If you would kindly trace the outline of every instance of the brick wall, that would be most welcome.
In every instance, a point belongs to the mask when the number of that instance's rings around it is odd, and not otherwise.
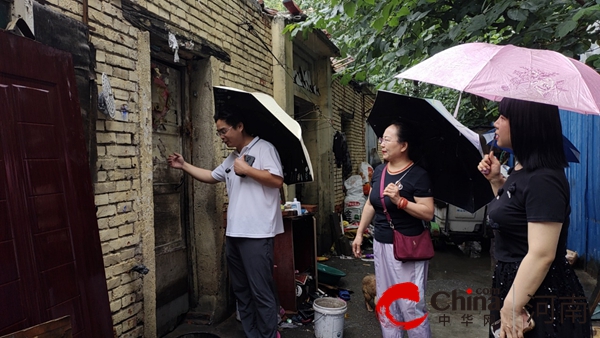
[[[120,0],[88,0],[90,40],[96,49],[96,62],[97,82],[100,88],[102,72],[110,77],[117,108],[126,103],[130,111],[126,120],[118,111],[115,119],[108,119],[99,113],[97,126],[98,180],[95,185],[97,213],[115,334],[120,337],[144,337],[144,296],[142,289],[144,280],[128,273],[132,266],[140,262],[144,244],[140,228],[151,215],[140,202],[149,198],[142,193],[140,168],[149,164],[140,162],[140,143],[144,136],[140,114],[140,89],[150,80],[141,75],[150,72],[138,68],[138,30],[123,17]],[[200,37],[225,51],[231,58],[231,62],[218,62],[214,84],[273,94],[272,64],[273,60],[267,46],[271,46],[271,19],[260,13],[254,0],[217,1],[177,0],[137,0],[137,4],[183,30]],[[334,129],[346,132],[354,174],[358,172],[359,164],[366,159],[364,130],[366,115],[372,104],[372,99],[334,80],[332,84],[333,122]],[[83,14],[82,0],[48,0],[45,5],[76,20],[82,20]],[[332,157],[335,205],[342,204],[344,196],[342,170],[336,167]],[[221,147],[221,153],[216,155],[216,164],[229,153],[229,149]],[[353,114],[353,119],[342,122],[341,111]],[[211,135],[197,142],[216,142]],[[191,112],[198,115],[204,112]]]
[[[360,169],[361,162],[366,162],[365,130],[366,124],[366,119],[373,104],[373,99],[369,96],[363,94],[354,90],[352,86],[348,85],[342,85],[337,78],[332,83],[332,95],[333,121],[335,129],[345,133],[353,169],[351,174],[358,174]],[[335,205],[342,205],[344,198],[342,169],[335,166],[335,162],[332,162],[332,169],[333,167]],[[342,112],[353,115],[352,119],[342,119]]]
[[[144,336],[142,278],[133,278],[129,271],[132,266],[141,261],[143,243],[139,229],[145,218],[153,217],[140,202],[143,198],[140,186],[140,138],[145,136],[140,132],[140,81],[150,81],[140,78],[141,70],[137,68],[137,39],[139,31],[124,18],[120,0],[88,0],[90,40],[96,49],[96,62],[97,82],[100,88],[102,72],[109,76],[117,107],[127,104],[130,111],[126,120],[118,111],[115,119],[108,119],[99,113],[97,124],[98,180],[95,186],[97,214],[115,334],[119,337],[135,337]],[[201,37],[226,51],[231,57],[231,63],[221,63],[217,73],[218,82],[213,84],[233,87],[272,94],[272,57],[265,46],[271,46],[271,19],[260,13],[254,0],[202,0],[140,0],[136,3],[186,31]],[[76,20],[83,20],[83,0],[47,0],[45,5]],[[212,136],[207,140],[199,140],[213,142]],[[247,31],[251,24],[253,31]],[[223,148],[223,155],[229,152]]]

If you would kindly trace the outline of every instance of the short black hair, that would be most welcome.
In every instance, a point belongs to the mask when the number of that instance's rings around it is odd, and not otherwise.
[[[417,162],[421,154],[420,153],[420,140],[418,136],[415,132],[415,129],[412,123],[406,120],[395,120],[389,125],[394,125],[397,129],[397,135],[398,143],[404,142],[408,143],[408,155],[410,159]]]
[[[246,118],[248,114],[244,113],[241,109],[233,109],[230,107],[217,107],[217,108],[213,117],[215,122],[222,120],[232,127],[237,128],[241,122],[244,126],[244,131],[250,135],[254,135],[251,131],[251,127]]]
[[[217,108],[213,117],[215,122],[219,120],[223,120],[229,125],[235,127],[240,123],[244,123],[244,119],[242,115],[238,110],[234,109],[227,108],[221,107],[222,108]]]
[[[564,152],[561,122],[558,107],[553,105],[508,98],[503,98],[499,105],[499,112],[508,119],[513,153],[526,171],[532,171],[541,168],[561,169],[568,166]]]

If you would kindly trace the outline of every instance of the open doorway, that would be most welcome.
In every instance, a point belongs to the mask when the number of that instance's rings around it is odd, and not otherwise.
[[[294,101],[294,119],[301,125],[303,140],[309,154],[313,168],[313,174],[316,175],[318,171],[317,169],[318,163],[313,159],[316,159],[318,154],[317,145],[317,132],[319,127],[318,112],[315,108],[315,105],[299,97],[295,96]],[[308,183],[295,184],[296,194],[296,198],[304,204],[318,204],[319,199],[318,190],[314,184]],[[316,176],[313,180],[317,181]]]

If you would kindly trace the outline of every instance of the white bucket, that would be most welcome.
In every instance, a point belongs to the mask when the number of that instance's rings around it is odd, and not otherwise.
[[[313,301],[313,309],[315,310],[314,317],[314,330],[316,338],[343,338],[344,318],[347,308],[346,302],[337,298],[325,297],[316,299]]]

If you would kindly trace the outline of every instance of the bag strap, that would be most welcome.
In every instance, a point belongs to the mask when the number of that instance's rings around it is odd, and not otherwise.
[[[384,213],[391,228],[393,229],[394,227],[393,223],[389,214],[384,200],[383,191],[384,190],[383,186],[385,182],[385,176],[387,169],[388,164],[386,163],[385,167],[384,167],[381,175],[380,184],[380,197],[383,208]]]
[[[387,162],[384,168],[381,175],[380,184],[380,198],[382,205],[384,213],[391,228],[394,229],[394,226],[391,218],[387,210],[387,208],[384,199],[383,192],[384,188],[383,188],[385,181],[385,175],[387,171],[387,164],[388,166]],[[426,222],[422,221],[424,228],[427,229]]]

